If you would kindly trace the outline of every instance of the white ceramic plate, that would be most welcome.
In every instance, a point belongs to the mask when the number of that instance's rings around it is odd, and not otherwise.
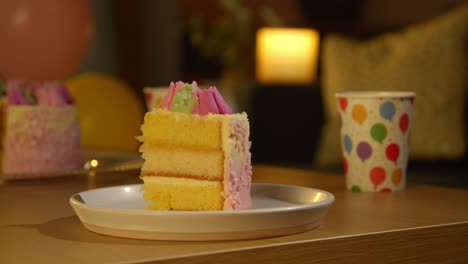
[[[248,210],[228,211],[160,211],[144,210],[146,203],[142,197],[141,184],[134,185],[110,187],[86,191],[73,195],[70,199],[70,203],[85,227],[92,231],[107,235],[131,238],[161,240],[181,240],[189,241],[250,239],[285,235],[303,232],[318,227],[321,221],[334,200],[334,196],[329,192],[305,187],[273,184],[253,184],[252,189],[253,208]]]
[[[93,172],[125,171],[135,169],[140,169],[143,163],[140,153],[105,151],[93,150],[83,150],[83,157],[82,166],[80,169],[63,171],[49,172],[28,173],[6,174],[3,175],[4,179],[10,180],[21,179],[32,179],[65,176],[81,175]]]

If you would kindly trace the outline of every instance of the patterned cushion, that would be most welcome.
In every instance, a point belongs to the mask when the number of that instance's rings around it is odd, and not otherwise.
[[[468,60],[466,54],[468,39],[468,5],[465,4],[450,12],[424,23],[410,26],[403,31],[384,34],[376,38],[364,41],[351,40],[337,35],[330,35],[325,38],[323,46],[322,68],[323,70],[322,85],[327,122],[323,129],[316,161],[318,165],[334,164],[341,161],[341,153],[339,135],[339,118],[335,98],[335,92],[358,90],[399,90],[416,92],[414,115],[414,122],[411,133],[410,146],[410,159],[460,159],[465,151],[464,105],[468,82],[467,78]]]

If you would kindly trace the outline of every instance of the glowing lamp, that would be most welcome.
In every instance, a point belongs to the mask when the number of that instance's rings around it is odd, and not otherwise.
[[[311,84],[316,78],[317,64],[319,45],[319,33],[312,29],[284,28],[262,28],[257,32],[256,41],[256,79],[259,84],[289,84],[298,85]]]

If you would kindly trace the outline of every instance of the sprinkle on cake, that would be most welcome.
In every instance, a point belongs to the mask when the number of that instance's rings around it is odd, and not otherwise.
[[[36,178],[40,174],[73,170],[80,168],[82,163],[82,153],[80,135],[80,129],[75,106],[73,100],[64,84],[57,82],[31,83],[19,80],[7,82],[4,135],[3,144],[4,150],[2,162],[5,179]]]
[[[249,131],[249,122],[245,113],[233,114],[229,106],[214,86],[202,90],[198,87],[196,82],[188,83],[178,82],[170,84],[168,94],[163,98],[162,107],[146,113],[142,129],[142,135],[138,138],[143,143],[140,150],[145,161],[143,165],[140,178],[144,181],[144,199],[151,202],[146,208],[157,210],[231,210],[246,209],[251,207],[250,189],[251,185],[251,165]]]

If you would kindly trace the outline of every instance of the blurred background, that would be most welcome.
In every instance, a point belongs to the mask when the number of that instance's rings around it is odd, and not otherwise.
[[[203,0],[151,1],[100,0],[89,2],[89,40],[82,45],[85,51],[76,66],[63,77],[71,86],[79,107],[88,104],[88,115],[106,108],[116,109],[99,118],[111,119],[97,128],[89,127],[88,145],[93,146],[136,151],[138,143],[128,140],[123,146],[117,136],[109,138],[107,131],[117,131],[131,127],[131,131],[121,137],[137,134],[145,109],[144,87],[168,86],[171,81],[196,81],[202,85],[215,83],[236,111],[246,111],[251,119],[254,162],[316,168],[340,172],[341,159],[336,106],[333,93],[348,90],[412,90],[418,93],[415,125],[412,137],[411,157],[414,170],[429,164],[466,173],[467,119],[466,111],[468,26],[467,0],[336,0],[318,1],[296,0]],[[271,33],[260,38],[259,29],[264,28],[306,29],[305,36],[311,44],[294,48],[306,47],[297,58],[286,55],[274,61],[262,61],[271,47],[264,43]],[[286,54],[288,45],[275,44],[273,54]],[[12,76],[5,67],[0,67],[4,79],[22,77]],[[102,98],[94,102],[84,99],[91,96]],[[303,60],[306,66],[295,65]],[[43,8],[53,1],[43,2]],[[48,40],[37,38],[41,43]],[[304,75],[297,75],[305,69]]]

